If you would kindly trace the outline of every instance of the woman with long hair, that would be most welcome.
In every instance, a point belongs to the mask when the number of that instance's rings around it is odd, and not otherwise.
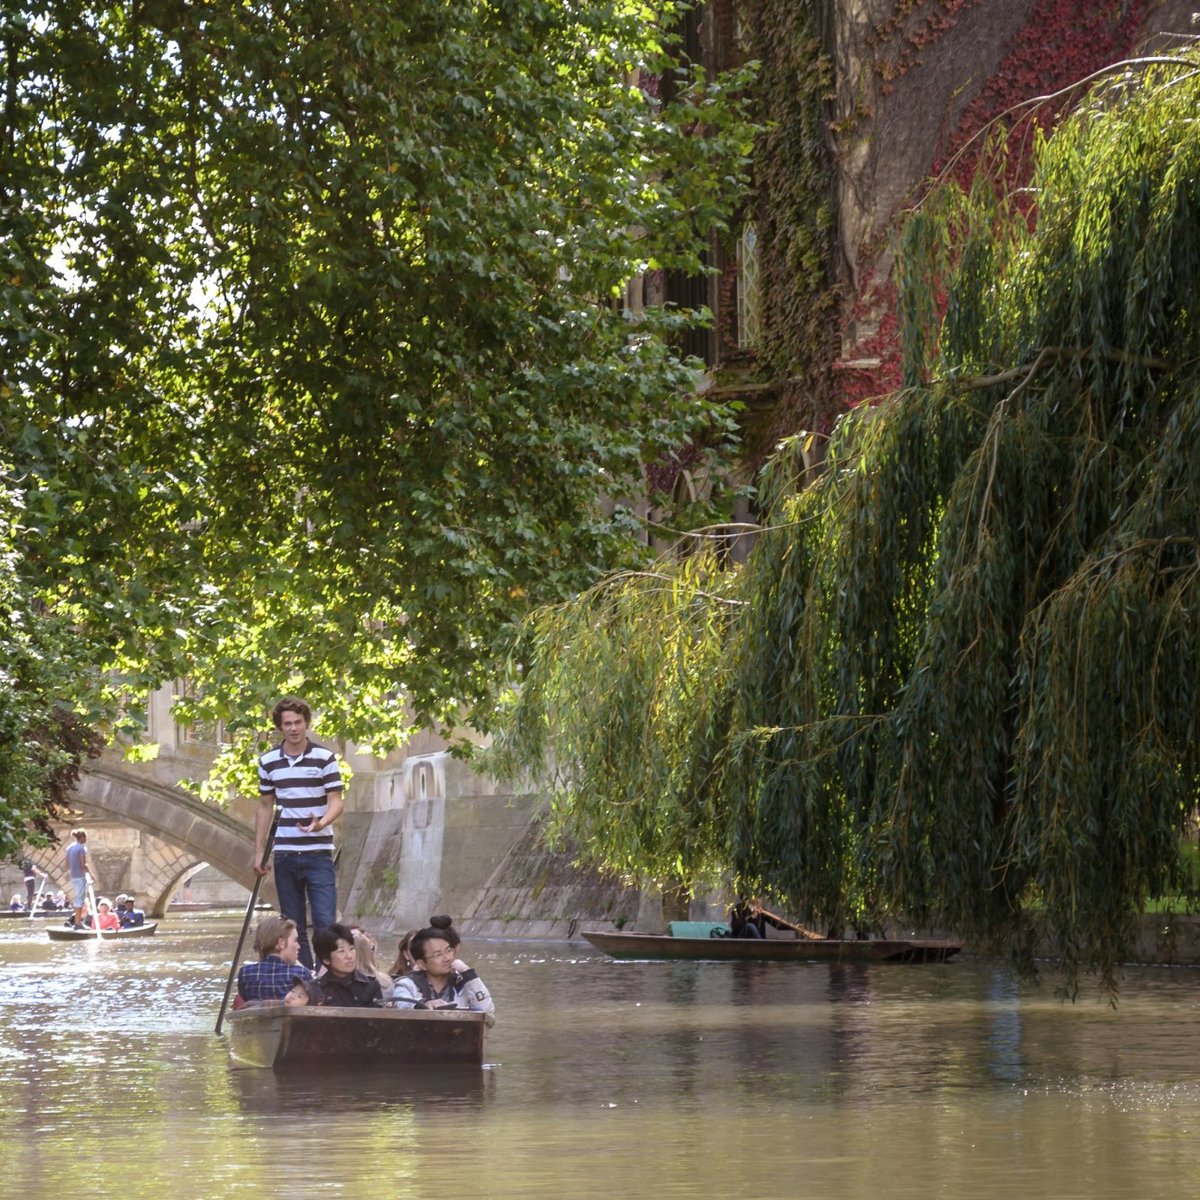
[[[394,984],[392,976],[379,968],[377,960],[377,944],[375,938],[365,929],[356,926],[352,927],[356,957],[356,969],[361,972],[378,980],[385,1005],[390,1005],[393,998]]]

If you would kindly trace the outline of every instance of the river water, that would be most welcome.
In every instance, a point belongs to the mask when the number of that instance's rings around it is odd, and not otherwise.
[[[155,937],[105,945],[50,942],[39,922],[0,922],[0,1198],[196,1199],[223,1197],[385,1197],[389,1200],[508,1197],[812,1197],[820,1200],[1182,1197],[1200,1194],[1200,972],[1143,968],[1126,973],[1116,1010],[1092,992],[1070,1005],[993,964],[971,959],[931,966],[720,963],[618,963],[578,943],[467,942],[462,949],[498,999],[484,1069],[403,1076],[298,1077],[233,1066],[213,1027],[240,922],[227,916],[192,914],[163,921]]]

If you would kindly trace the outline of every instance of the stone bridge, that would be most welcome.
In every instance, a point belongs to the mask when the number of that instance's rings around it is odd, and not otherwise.
[[[104,829],[89,828],[89,848],[101,886],[110,893],[126,888],[135,890],[146,912],[161,916],[185,876],[200,863],[206,863],[249,890],[255,879],[250,864],[253,851],[252,803],[240,802],[238,815],[209,806],[178,787],[155,779],[144,767],[126,762],[110,751],[85,770],[74,797],[84,815],[80,822],[87,828],[89,816],[104,822]],[[36,854],[35,861],[55,879],[62,881],[62,849]],[[274,885],[268,877],[262,885],[262,900],[274,900]],[[122,841],[119,835],[120,827],[148,836]],[[70,840],[68,830],[60,831],[64,847]]]
[[[552,873],[544,855],[524,851],[542,799],[534,793],[515,793],[476,773],[431,731],[421,731],[386,760],[325,735],[352,771],[338,832],[338,893],[343,919],[370,921],[379,929],[410,929],[435,912],[451,912],[477,930],[498,933],[568,930],[595,913],[624,911],[625,899],[597,890],[568,862],[563,862],[561,887],[548,886]],[[201,802],[181,783],[206,777],[225,739],[221,728],[183,727],[173,717],[173,692],[166,687],[150,696],[144,744],[156,750],[133,762],[115,745],[86,768],[72,802],[75,809],[56,830],[65,844],[73,824],[87,827],[89,852],[102,893],[134,892],[145,911],[162,916],[182,883],[201,863],[247,890],[253,886],[253,826],[258,796],[233,797],[225,810]],[[62,845],[33,856],[55,889],[66,887]],[[278,901],[270,875],[262,883],[261,900]]]

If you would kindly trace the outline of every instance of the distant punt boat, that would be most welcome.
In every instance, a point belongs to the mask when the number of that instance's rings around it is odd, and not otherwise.
[[[594,931],[585,930],[580,933],[590,944],[617,959],[726,960],[791,961],[941,962],[960,952],[963,944],[957,941],[922,939],[821,939],[702,937],[677,937],[666,934]]]
[[[158,923],[151,921],[139,926],[134,926],[111,931],[103,931],[98,935],[94,929],[78,929],[66,926],[52,927],[46,930],[51,941],[112,941],[154,935]]]
[[[71,909],[60,909],[44,910],[40,909],[31,914],[27,911],[0,910],[0,918],[18,919],[27,920],[31,918],[37,919],[57,917],[64,920],[69,913]]]
[[[245,1065],[278,1069],[290,1068],[423,1067],[446,1065],[483,1065],[484,1030],[488,1023],[488,1014],[470,1011],[288,1006],[281,1004],[250,1006],[232,1011],[227,1018],[230,1054]]]

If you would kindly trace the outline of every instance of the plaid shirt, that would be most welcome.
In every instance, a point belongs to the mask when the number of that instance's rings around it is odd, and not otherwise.
[[[309,980],[313,978],[312,972],[302,964],[288,964],[277,955],[269,954],[262,961],[246,963],[240,968],[237,978],[238,993],[245,1001],[280,1001],[286,995],[295,979]]]

